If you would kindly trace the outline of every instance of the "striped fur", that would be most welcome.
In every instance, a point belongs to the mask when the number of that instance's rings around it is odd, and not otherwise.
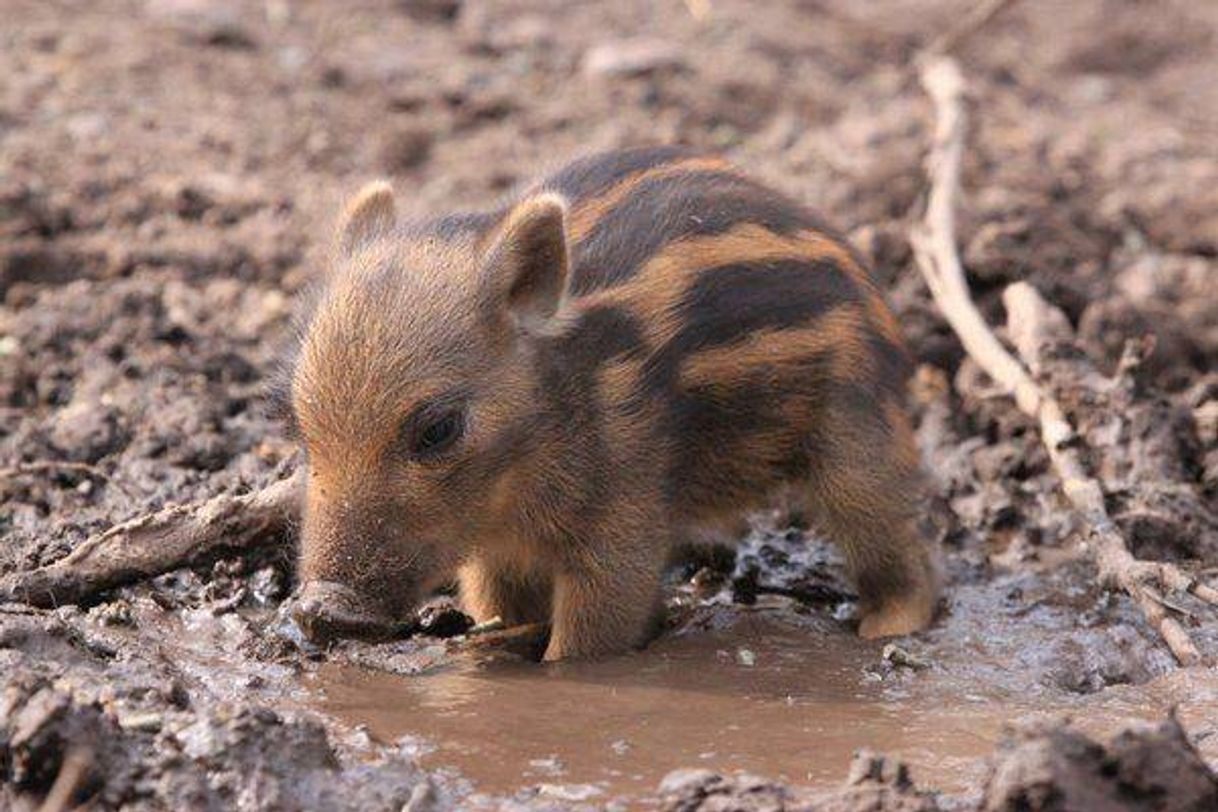
[[[844,549],[862,599],[864,635],[904,633],[928,623],[937,593],[931,557],[914,530],[917,458],[902,401],[908,362],[897,324],[858,256],[813,214],[716,157],[662,147],[624,151],[580,160],[530,189],[504,211],[407,225],[341,256],[303,337],[291,389],[292,409],[310,455],[311,477],[302,554],[302,579],[343,583],[372,614],[399,615],[435,582],[459,573],[467,606],[478,616],[553,622],[547,658],[602,654],[640,643],[655,609],[660,572],[670,547],[710,526],[735,527],[741,515],[791,493],[812,511]],[[414,409],[458,408],[467,435],[438,461],[418,462],[402,451],[399,424]],[[365,241],[369,225],[354,218],[358,238]]]

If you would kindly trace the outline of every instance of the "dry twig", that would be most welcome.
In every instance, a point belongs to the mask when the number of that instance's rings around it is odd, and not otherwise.
[[[74,796],[88,777],[93,765],[93,753],[88,747],[79,747],[71,749],[64,759],[50,790],[39,808],[39,812],[62,812],[71,808]]]
[[[496,628],[488,628],[484,630],[471,629],[467,636],[471,645],[491,647],[519,643],[534,645],[544,641],[549,632],[549,624],[538,622],[507,626],[500,625]]]
[[[504,627],[501,620],[498,624],[489,624],[485,630],[471,629],[466,638],[465,649],[476,656],[494,658],[502,651],[535,660],[541,656],[549,636],[550,626],[546,623],[529,623]]]
[[[988,24],[998,13],[1011,4],[1012,0],[982,0],[965,13],[954,26],[947,29],[925,48],[926,53],[934,55],[948,55],[972,34]]]
[[[1126,591],[1158,630],[1181,665],[1200,662],[1202,657],[1179,622],[1170,615],[1159,591],[1189,591],[1207,603],[1218,605],[1218,591],[1201,584],[1169,563],[1140,561],[1131,554],[1123,536],[1107,512],[1101,485],[1086,469],[1079,452],[1077,438],[1058,401],[1035,382],[1025,367],[999,342],[973,303],[955,244],[955,214],[965,134],[964,82],[957,63],[949,57],[932,57],[922,65],[921,80],[937,111],[933,145],[927,161],[931,185],[924,220],[912,229],[911,240],[918,265],[939,308],[970,355],[986,373],[1011,395],[1022,412],[1035,419],[1064,493],[1085,524],[1086,539],[1103,581]],[[1025,337],[1018,342],[1025,361],[1034,366],[1049,330],[1059,329],[1064,319],[1027,284],[1016,284],[1007,290],[1006,299],[1012,323],[1021,325]]]
[[[188,565],[224,550],[250,550],[281,536],[297,513],[298,492],[302,474],[298,472],[261,490],[239,496],[223,495],[195,503],[171,507],[124,522],[83,542],[65,558],[32,571],[12,573],[0,580],[0,601],[18,601],[41,607],[80,602],[96,593]]]
[[[109,485],[114,485],[125,494],[132,496],[132,492],[120,482],[112,479],[108,474],[95,465],[87,463],[63,460],[37,460],[17,462],[0,468],[0,481],[26,476],[64,472],[76,473],[99,481]]]
[[[38,461],[20,462],[0,468],[0,480],[14,478],[18,476],[51,472],[67,471],[105,480],[110,479],[105,473],[95,466],[87,463],[58,460],[36,460]]]
[[[712,8],[711,5],[711,0],[683,0],[689,14],[698,22],[704,22],[710,18]]]

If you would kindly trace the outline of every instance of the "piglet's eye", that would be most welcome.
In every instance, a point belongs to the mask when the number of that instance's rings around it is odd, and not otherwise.
[[[415,435],[411,450],[414,457],[425,458],[435,456],[450,448],[461,436],[464,430],[464,417],[462,413],[454,410],[443,414],[423,424]]]

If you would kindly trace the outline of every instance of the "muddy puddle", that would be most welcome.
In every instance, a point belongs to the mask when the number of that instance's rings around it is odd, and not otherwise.
[[[1177,704],[1183,722],[1199,731],[1218,716],[1218,676],[1203,672],[1179,672],[1147,684],[1085,697],[1049,691],[1014,692],[961,662],[895,669],[883,659],[881,646],[862,642],[836,629],[809,630],[770,613],[743,612],[725,629],[691,632],[661,640],[644,652],[596,663],[543,666],[522,663],[464,664],[417,676],[400,676],[327,663],[306,677],[314,707],[346,726],[362,726],[374,740],[418,750],[426,767],[454,769],[480,793],[503,796],[534,785],[567,800],[650,799],[669,770],[696,765],[727,775],[746,771],[817,789],[840,785],[853,752],[864,746],[906,760],[919,784],[957,795],[979,785],[1005,723],[1045,713],[1076,715],[1083,731],[1108,736],[1131,718],[1159,719]],[[1201,751],[1212,763],[1218,756],[1218,736],[1201,740]]]

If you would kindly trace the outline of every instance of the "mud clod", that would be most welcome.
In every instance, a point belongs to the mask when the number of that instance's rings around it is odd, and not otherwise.
[[[1198,812],[1218,807],[1218,777],[1203,761],[1175,718],[1163,722],[1126,729],[1102,746],[1064,723],[1042,723],[1017,730],[1002,744],[986,786],[981,807],[986,812],[1022,812],[1026,810],[1064,812],[1138,812],[1153,810],[1164,812]]]
[[[789,796],[785,788],[755,777],[743,776],[727,778],[706,770],[680,770],[669,774],[661,783],[659,789],[661,796],[665,798],[665,809],[671,812],[726,812],[731,809],[743,812],[780,812],[786,808]]]

